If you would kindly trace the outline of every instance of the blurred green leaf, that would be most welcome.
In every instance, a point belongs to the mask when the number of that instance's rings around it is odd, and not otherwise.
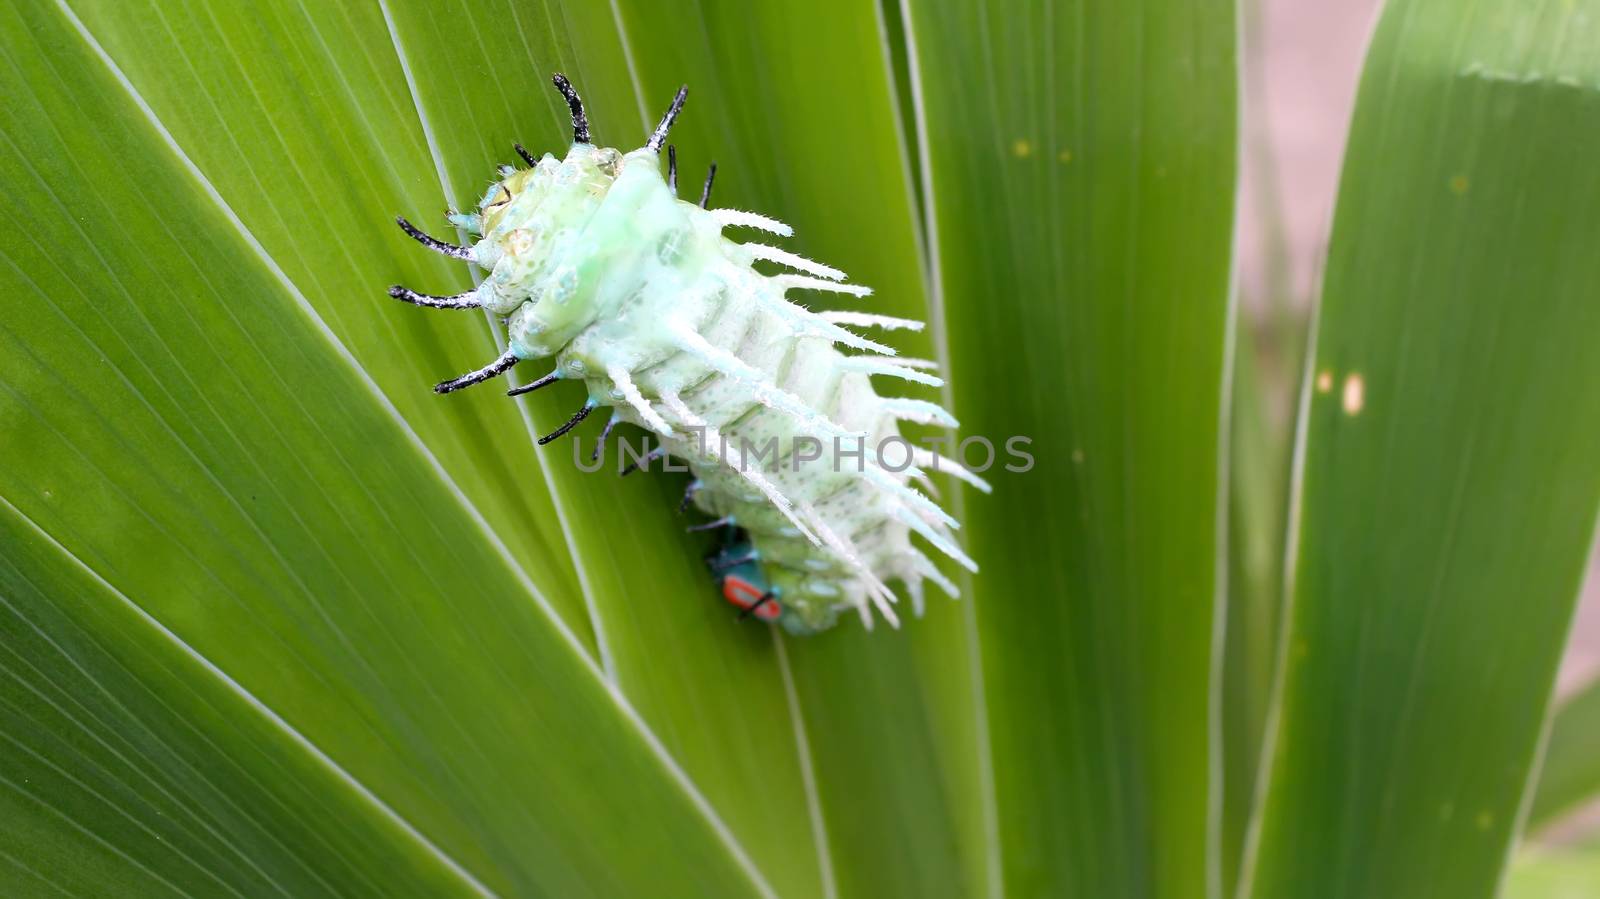
[[[1233,412],[1230,444],[1228,598],[1222,677],[1223,811],[1220,846],[1224,895],[1231,895],[1237,884],[1245,839],[1258,794],[1262,748],[1271,706],[1271,686],[1282,614],[1284,545],[1290,453],[1289,428],[1273,421],[1272,388],[1262,374],[1263,337],[1246,321],[1238,324],[1232,391]]]
[[[1254,874],[1254,896],[1492,896],[1525,807],[1531,768],[1600,500],[1600,355],[1599,256],[1600,177],[1589,152],[1600,138],[1600,67],[1591,51],[1600,37],[1600,3],[1398,0],[1388,5],[1370,51],[1346,159],[1314,349],[1282,704]]]
[[[1600,842],[1591,842],[1586,845],[1536,848],[1518,857],[1511,866],[1502,894],[1507,899],[1590,899],[1600,892]]]
[[[1307,324],[1292,270],[1294,251],[1286,219],[1287,206],[1280,187],[1278,156],[1286,151],[1271,126],[1266,0],[1243,0],[1240,63],[1245,114],[1240,147],[1250,203],[1240,214],[1251,225],[1239,234],[1255,233],[1254,245],[1241,244],[1234,249],[1245,276],[1237,286],[1240,293],[1233,362],[1229,475],[1228,594],[1222,665],[1223,790],[1219,863],[1224,897],[1236,895],[1246,836],[1257,801],[1285,588],[1284,573],[1296,385],[1303,363]]]
[[[908,40],[920,81],[934,255],[955,406],[964,435],[982,435],[1004,450],[1008,437],[1030,437],[1034,468],[1023,475],[994,468],[995,495],[966,497],[967,539],[984,571],[970,582],[982,645],[986,718],[991,729],[1000,875],[1006,895],[1191,897],[1216,888],[1219,873],[1208,858],[1216,766],[1213,649],[1219,629],[1221,459],[1236,164],[1235,9],[1225,2],[947,4],[912,1]]]
[[[1562,702],[1553,720],[1549,740],[1539,769],[1537,786],[1528,820],[1528,828],[1534,831],[1600,795],[1600,678]]]

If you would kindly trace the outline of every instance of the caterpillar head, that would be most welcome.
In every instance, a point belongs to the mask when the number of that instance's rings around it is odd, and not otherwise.
[[[617,178],[620,156],[616,150],[576,142],[561,161],[547,154],[531,168],[513,171],[486,191],[478,213],[482,237],[472,248],[477,261],[492,271],[477,291],[482,306],[507,317],[510,337],[521,359],[553,355],[603,312],[597,290],[600,270],[590,262],[601,248],[590,230],[593,218]]]
[[[663,235],[686,232],[688,204],[679,202],[661,176],[659,155],[668,130],[681,108],[687,91],[681,88],[668,112],[644,147],[626,154],[592,143],[581,101],[563,75],[553,79],[572,111],[573,143],[563,159],[547,154],[537,160],[518,144],[517,149],[528,168],[502,167],[499,179],[485,193],[473,213],[450,215],[453,224],[478,238],[469,246],[456,246],[432,238],[400,219],[401,228],[424,245],[489,270],[489,274],[474,291],[447,297],[425,295],[397,285],[389,290],[392,297],[419,305],[448,308],[482,308],[506,317],[508,350],[486,368],[435,386],[438,392],[449,392],[503,373],[519,361],[558,355],[592,324],[615,316],[636,289],[645,246],[654,246]]]
[[[478,293],[483,306],[506,316],[510,347],[523,359],[555,355],[595,321],[614,312],[627,298],[611,287],[636,261],[626,257],[654,230],[679,228],[683,214],[660,176],[659,147],[684,98],[681,91],[670,113],[645,147],[627,154],[591,144],[581,102],[566,80],[558,75],[554,81],[573,109],[574,141],[563,160],[547,154],[524,169],[502,169],[502,178],[483,195],[476,218],[481,240],[472,248],[478,263],[492,269]],[[525,161],[532,156],[518,148]]]

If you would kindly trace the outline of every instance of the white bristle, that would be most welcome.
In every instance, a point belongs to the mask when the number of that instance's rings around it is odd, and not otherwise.
[[[898,506],[893,513],[897,518],[929,542],[933,547],[952,559],[972,573],[977,573],[978,567],[975,561],[945,536],[940,534],[910,509]]]
[[[986,494],[992,493],[992,486],[983,478],[968,469],[959,462],[920,447],[912,447],[912,459],[915,464],[938,472],[947,473]]]
[[[674,431],[667,423],[648,403],[632,380],[627,370],[620,366],[612,366],[607,369],[607,373],[630,406],[636,411],[650,428],[657,431],[663,437],[674,437]]]
[[[890,330],[901,329],[915,331],[922,331],[926,325],[918,320],[858,312],[826,310],[816,314],[833,324],[863,327],[875,327]]]
[[[932,562],[922,553],[913,551],[913,563],[919,573],[927,579],[933,582],[952,599],[960,599],[960,592],[955,583],[936,568]]]
[[[695,355],[702,361],[723,374],[736,378],[751,388],[762,403],[790,415],[814,436],[837,437],[853,437],[857,435],[837,425],[814,411],[797,397],[774,384],[763,373],[744,362],[732,353],[715,346],[691,328],[685,326],[674,329],[680,348]]]
[[[781,290],[802,289],[824,291],[848,294],[860,297],[868,296],[873,292],[871,288],[860,285],[845,284],[801,275],[783,274],[773,278]]]
[[[835,281],[845,280],[845,273],[832,267],[806,258],[777,247],[755,243],[747,243],[740,245],[752,254],[754,258],[777,263],[798,271]]]
[[[865,477],[881,490],[922,514],[952,528],[959,528],[959,523],[951,516],[925,496],[894,477],[877,465],[870,463],[862,467]]]
[[[847,370],[874,375],[882,375],[896,377],[934,387],[943,386],[944,382],[942,378],[873,357],[848,357],[840,364]]]
[[[786,237],[794,235],[792,227],[774,219],[753,212],[731,209],[713,209],[708,212],[721,227],[747,227],[765,231]]]
[[[928,401],[906,398],[892,397],[880,399],[880,408],[897,419],[908,421],[918,424],[938,426],[952,429],[959,427],[958,421],[947,411],[939,405]]]

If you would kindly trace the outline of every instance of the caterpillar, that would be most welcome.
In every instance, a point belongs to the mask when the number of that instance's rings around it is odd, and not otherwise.
[[[766,243],[734,241],[725,231],[751,229],[790,237],[791,227],[753,212],[709,207],[715,164],[711,165],[698,204],[677,198],[676,150],[667,146],[667,176],[661,174],[660,154],[688,93],[683,86],[643,147],[626,153],[593,143],[583,102],[565,76],[551,78],[570,110],[573,140],[563,159],[514,147],[527,168],[505,166],[472,213],[447,213],[448,221],[477,240],[461,246],[431,237],[400,217],[403,232],[435,252],[476,265],[490,273],[470,292],[436,297],[395,285],[389,295],[417,306],[483,310],[504,317],[508,346],[491,364],[434,386],[441,395],[487,381],[528,360],[554,359],[553,370],[506,393],[516,397],[561,381],[583,381],[588,398],[568,422],[537,441],[543,445],[571,431],[601,406],[612,410],[595,450],[597,457],[615,424],[644,427],[659,441],[647,458],[675,457],[687,463],[693,478],[684,497],[711,520],[690,530],[724,530],[723,547],[708,560],[726,599],[760,620],[780,622],[791,634],[810,634],[832,626],[841,612],[854,609],[871,628],[874,613],[898,627],[892,580],[902,583],[917,615],[923,612],[924,581],[957,598],[957,588],[912,541],[911,534],[974,573],[977,567],[952,538],[957,522],[915,484],[932,487],[928,471],[946,471],[987,492],[988,484],[959,464],[900,437],[899,421],[956,428],[956,420],[937,403],[878,395],[871,379],[894,378],[939,387],[933,364],[901,358],[894,349],[849,328],[920,329],[922,322],[863,313],[814,311],[786,299],[790,291],[826,291],[864,298],[871,289],[848,283],[843,272]],[[755,263],[777,264],[783,272],[763,275]]]

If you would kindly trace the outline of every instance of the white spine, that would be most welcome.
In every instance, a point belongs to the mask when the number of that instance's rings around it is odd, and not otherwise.
[[[684,327],[675,331],[681,348],[697,355],[699,359],[719,372],[738,379],[749,387],[763,405],[785,412],[795,419],[812,437],[855,437],[860,436],[844,429],[810,409],[803,401],[772,383],[763,373],[747,364],[731,353],[713,345],[692,329]]]
[[[863,466],[864,476],[882,491],[925,518],[936,521],[952,529],[959,528],[959,523],[935,503],[903,482],[895,478],[879,466],[872,464]]]
[[[926,449],[914,447],[912,455],[914,464],[940,472],[948,473],[960,480],[965,482],[986,494],[992,493],[992,487],[987,481],[958,462]]]
[[[837,269],[773,246],[756,243],[747,243],[742,245],[754,258],[774,262],[795,270],[834,281],[843,281],[846,277],[845,273]]]
[[[885,619],[894,627],[898,627],[899,622],[890,604],[895,598],[893,594],[861,559],[855,547],[820,520],[810,506],[803,509],[816,526],[817,531],[825,543],[843,558],[846,562],[863,580],[867,596]]]
[[[872,289],[863,285],[845,284],[801,275],[783,274],[772,277],[774,281],[782,291],[796,289],[813,290],[848,294],[859,297],[864,297],[872,294]]]
[[[880,375],[896,377],[909,381],[933,387],[943,386],[944,382],[942,378],[873,357],[846,357],[841,364],[847,370],[860,372],[872,375]]]
[[[880,408],[897,419],[914,423],[953,429],[959,427],[958,421],[946,410],[934,403],[910,398],[893,397],[879,399]],[[926,464],[913,455],[914,463],[920,466]]]
[[[913,550],[912,559],[914,568],[920,575],[936,584],[948,596],[953,599],[960,598],[959,588],[946,576],[936,568],[932,562],[922,553]]]
[[[816,314],[833,324],[863,327],[874,327],[890,330],[900,329],[914,331],[922,331],[925,327],[923,322],[909,319],[858,312],[825,310]]]
[[[628,403],[640,416],[646,425],[663,437],[672,438],[676,434],[668,423],[651,407],[632,380],[628,371],[620,366],[613,366],[607,369],[607,374]]]
[[[714,209],[708,211],[712,219],[721,227],[748,227],[786,237],[794,235],[792,227],[774,219],[752,212],[730,209]]]
[[[921,536],[942,553],[948,556],[972,573],[976,573],[978,569],[976,562],[945,536],[940,534],[913,512],[902,507],[895,510],[896,517]]]

